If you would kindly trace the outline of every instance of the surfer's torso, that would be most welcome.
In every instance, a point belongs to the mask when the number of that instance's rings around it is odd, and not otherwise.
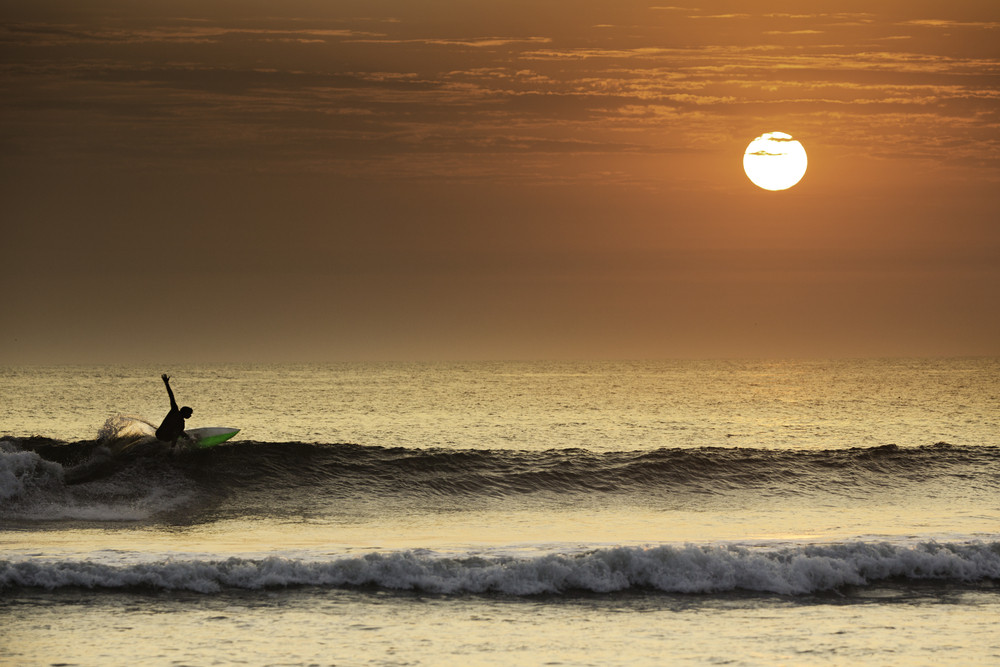
[[[172,409],[163,420],[156,432],[157,439],[166,442],[175,442],[183,433],[185,424],[185,420],[178,409]]]

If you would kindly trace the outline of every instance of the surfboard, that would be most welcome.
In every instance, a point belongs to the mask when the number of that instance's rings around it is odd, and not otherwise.
[[[207,427],[188,430],[185,431],[185,435],[191,440],[190,448],[200,449],[212,447],[228,440],[238,433],[240,429],[224,427]]]

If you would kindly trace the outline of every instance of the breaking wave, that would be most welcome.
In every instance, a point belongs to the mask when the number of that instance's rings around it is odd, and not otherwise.
[[[929,482],[953,483],[977,493],[1000,493],[1000,448],[991,446],[956,446],[943,443],[917,447],[886,446],[827,450],[780,450],[749,448],[666,448],[649,451],[596,452],[580,449],[526,450],[417,449],[337,444],[239,441],[204,450],[178,452],[151,436],[152,426],[133,417],[111,418],[95,441],[67,442],[40,437],[0,440],[0,518],[39,520],[59,519],[142,520],[189,505],[194,513],[224,500],[244,514],[296,512],[316,501],[422,499],[451,503],[459,499],[610,494],[654,495],[700,499],[746,493],[775,498],[804,498],[825,494],[855,498],[877,493],[898,492]]]
[[[664,448],[651,451],[596,453],[576,448],[536,452],[520,450],[416,449],[338,444],[277,443],[241,441],[206,450],[172,454],[167,446],[155,441],[150,449],[131,448],[114,458],[120,463],[159,457],[162,467],[210,472],[215,484],[242,485],[258,483],[283,486],[346,485],[356,482],[390,491],[406,490],[442,494],[484,493],[505,494],[541,492],[609,492],[639,488],[666,487],[711,494],[734,488],[784,487],[790,489],[849,485],[859,487],[954,476],[963,479],[979,470],[987,472],[980,481],[987,482],[1000,470],[1000,447],[939,444],[917,447],[886,446],[830,450],[777,450],[746,448]],[[70,443],[36,438],[4,442],[5,466],[19,469],[18,478],[55,471],[54,462],[69,471],[109,453],[103,441]],[[83,476],[75,470],[70,481]]]
[[[523,596],[580,592],[603,594],[642,591],[688,594],[708,594],[741,591],[787,595],[803,595],[890,582],[929,582],[991,585],[1000,579],[1000,543],[937,544],[927,543],[911,547],[864,542],[771,549],[730,546],[663,546],[651,548],[619,547],[575,555],[551,555],[532,558],[443,557],[421,552],[374,554],[317,561],[282,558],[207,560],[171,560],[123,565],[76,561],[0,561],[0,589],[15,587],[54,589],[66,588],[183,590],[209,594],[229,589],[257,590],[297,586],[360,587],[439,594],[496,594]]]

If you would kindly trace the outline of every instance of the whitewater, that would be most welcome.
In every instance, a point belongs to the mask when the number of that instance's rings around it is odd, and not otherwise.
[[[94,664],[100,662],[300,664],[644,664],[725,662],[731,664],[997,664],[1000,660],[1000,516],[999,361],[991,359],[928,360],[378,364],[251,366],[9,368],[0,373],[0,658],[16,664]],[[206,451],[171,450],[148,436],[168,406],[158,376],[168,370],[179,401],[196,409],[188,425],[241,427],[235,440]]]

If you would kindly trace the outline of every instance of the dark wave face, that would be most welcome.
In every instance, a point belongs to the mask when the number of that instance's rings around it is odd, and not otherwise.
[[[66,443],[40,437],[0,443],[0,518],[46,518],[45,508],[85,507],[103,502],[129,503],[140,514],[181,508],[186,498],[197,497],[199,507],[217,506],[223,499],[247,513],[293,513],[306,504],[343,499],[381,500],[407,498],[458,504],[471,499],[534,496],[545,498],[601,494],[686,498],[689,502],[745,494],[781,499],[826,496],[862,496],[926,487],[958,489],[984,495],[1000,491],[1000,448],[955,446],[946,444],[909,448],[893,446],[817,451],[780,451],[738,448],[662,449],[645,452],[596,453],[577,449],[543,451],[493,450],[405,449],[336,444],[237,442],[207,450],[172,453],[157,443],[113,457],[103,442]],[[51,512],[52,518],[92,518],[83,511]]]

